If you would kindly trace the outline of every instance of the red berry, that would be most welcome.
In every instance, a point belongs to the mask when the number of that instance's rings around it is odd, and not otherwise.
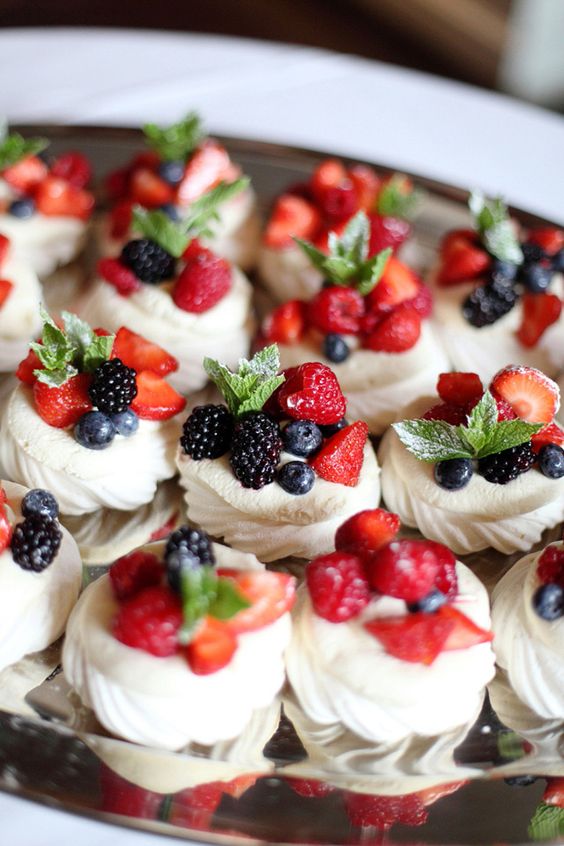
[[[359,207],[357,193],[352,181],[347,178],[339,186],[330,186],[319,192],[316,197],[318,206],[326,220],[330,223],[336,223],[347,220],[355,214]]]
[[[555,323],[560,317],[562,309],[562,302],[557,295],[549,293],[526,293],[521,296],[522,310],[522,317],[521,324],[516,332],[517,338],[524,347],[531,348],[536,345],[548,327]]]
[[[113,633],[118,640],[128,646],[139,649],[159,657],[171,656],[178,651],[178,631],[183,621],[182,605],[178,596],[165,586],[152,586],[144,589],[121,604],[113,624]]]
[[[429,287],[422,282],[420,282],[417,292],[412,299],[405,301],[405,305],[408,305],[414,309],[423,318],[431,316],[433,309],[433,296]]]
[[[535,434],[531,437],[533,452],[538,453],[543,446],[549,444],[555,444],[564,448],[564,430],[556,423],[552,423],[539,432]]]
[[[172,297],[177,307],[192,313],[204,313],[219,303],[231,289],[233,276],[231,268],[226,260],[216,255],[209,250],[202,249],[194,260],[188,262],[176,280],[172,293]]]
[[[90,181],[92,176],[92,170],[88,159],[81,153],[72,151],[61,155],[56,159],[51,168],[51,174],[67,181],[76,188],[81,189],[86,187]]]
[[[125,327],[121,327],[118,331],[113,344],[111,358],[118,358],[126,365],[137,371],[148,370],[162,377],[178,369],[178,361],[163,348]]]
[[[7,257],[8,253],[10,249],[10,240],[4,235],[0,234],[0,267],[2,266]]]
[[[2,499],[0,503],[0,554],[8,547],[12,534],[13,528],[8,518],[5,507],[6,499],[5,489],[1,488],[2,495]]]
[[[443,420],[453,425],[466,425],[468,416],[467,411],[464,407],[457,406],[445,403],[441,403],[434,406],[424,413],[423,419],[434,420]]]
[[[537,576],[542,583],[556,583],[564,587],[564,548],[560,545],[549,545],[542,553],[539,558],[537,568]]]
[[[63,179],[52,176],[48,176],[37,186],[34,197],[36,205],[38,211],[46,216],[66,216],[75,217],[85,221],[89,219],[94,207],[94,196],[89,192],[75,187]]]
[[[117,258],[105,258],[98,261],[97,266],[97,272],[104,280],[113,286],[120,295],[124,296],[128,296],[141,289],[142,284],[132,270],[124,265]]]
[[[363,297],[354,288],[338,287],[323,288],[311,301],[308,310],[309,323],[324,334],[332,333],[355,334],[359,331],[361,318],[365,309]]]
[[[456,557],[450,549],[442,544],[432,541],[426,541],[435,554],[438,562],[439,568],[435,581],[435,587],[443,593],[449,601],[453,601],[458,594],[458,579],[456,571]]]
[[[293,344],[301,339],[306,329],[306,304],[300,300],[291,300],[274,309],[265,319],[262,325],[262,332],[265,343],[272,343]]]
[[[491,383],[490,388],[494,396],[504,399],[512,408],[519,418],[530,422],[543,423],[551,423],[561,401],[558,385],[534,367],[520,366],[509,366],[498,372],[494,377]]]
[[[481,399],[484,391],[480,377],[474,373],[467,373],[456,372],[452,373],[440,373],[437,384],[437,391],[440,398],[446,403],[454,405],[464,406],[471,403],[474,404]]]
[[[419,339],[421,331],[421,318],[415,309],[408,305],[400,305],[381,320],[372,332],[365,337],[363,344],[365,348],[375,351],[398,353],[412,349]]]
[[[234,571],[218,571],[219,575],[230,578],[239,592],[251,603],[250,607],[242,610],[226,621],[227,627],[236,634],[257,630],[271,624],[292,608],[295,600],[295,579],[288,574],[274,572],[266,571],[249,571],[238,573]]]
[[[129,232],[132,220],[132,215],[133,203],[128,200],[121,200],[110,210],[110,234],[111,238],[119,240],[126,237]]]
[[[182,396],[166,381],[150,370],[137,372],[136,381],[138,392],[131,404],[131,408],[140,418],[150,420],[167,420],[174,416],[184,409],[187,400]]]
[[[157,585],[161,582],[163,575],[163,566],[157,557],[153,554],[141,551],[135,551],[116,560],[109,570],[109,576],[115,596],[120,600],[127,599],[145,588]]]
[[[496,403],[498,411],[498,421],[500,421],[516,419],[516,415],[509,403],[502,399],[498,397],[494,399],[496,399]]]
[[[556,806],[560,808],[564,809],[564,777],[552,777],[547,779],[545,790],[542,797],[542,801],[547,804]]]
[[[358,421],[340,430],[325,442],[321,449],[309,463],[320,477],[328,481],[354,487],[358,482],[364,459],[364,449],[368,436],[368,427],[364,422]]]
[[[394,541],[373,555],[366,563],[369,582],[372,588],[380,593],[404,600],[408,603],[416,602],[424,597],[434,588],[436,579],[440,571],[440,561],[433,544],[423,540],[402,540]]]
[[[358,793],[345,792],[344,797],[346,810],[352,825],[359,827],[372,827],[382,830],[387,830],[394,824],[401,824],[411,826],[418,826],[423,824],[427,821],[428,813],[417,793],[394,796],[382,796]]]
[[[174,196],[173,188],[150,169],[145,167],[141,167],[133,171],[130,177],[129,184],[130,198],[134,204],[138,204],[150,209],[173,202]]]
[[[19,364],[16,370],[15,374],[18,379],[28,385],[32,385],[36,382],[37,378],[33,372],[37,369],[42,369],[43,366],[36,353],[32,350],[30,350],[25,358]]]
[[[489,268],[491,260],[487,252],[469,241],[466,237],[462,236],[453,239],[445,243],[442,249],[442,265],[437,276],[437,285],[442,286],[449,286],[476,279]]]
[[[415,273],[392,255],[388,260],[380,280],[367,297],[367,304],[369,309],[381,313],[389,312],[401,303],[412,300],[418,295],[421,285]]]
[[[442,237],[439,248],[440,256],[445,258],[456,244],[457,249],[461,244],[469,244],[475,246],[480,246],[480,239],[478,233],[473,229],[455,229],[449,231]]]
[[[47,177],[48,171],[47,165],[37,156],[32,155],[22,159],[12,166],[7,168],[2,171],[2,178],[10,185],[18,191],[25,194],[31,194],[38,185]]]
[[[367,211],[372,208],[376,200],[381,185],[381,181],[372,167],[365,165],[355,165],[348,169],[347,174],[354,187],[356,193],[358,208]]]
[[[560,229],[555,227],[546,227],[542,228],[534,229],[529,233],[528,242],[536,244],[541,247],[548,256],[552,256],[561,250],[564,246],[564,229]]]
[[[297,794],[305,798],[322,798],[337,789],[326,781],[293,777],[285,779],[286,784]]]
[[[139,818],[157,820],[159,815],[159,810],[163,802],[163,794],[147,790],[124,779],[100,761],[99,768],[99,778],[101,794],[101,808],[106,812]]]
[[[311,362],[292,369],[291,373],[287,371],[286,380],[282,385],[278,394],[278,403],[283,413],[295,419],[308,419],[320,425],[329,425],[342,419],[346,411],[346,401],[343,395],[336,377],[332,370],[327,366],[318,362]]]
[[[266,246],[275,249],[280,249],[294,245],[293,237],[298,237],[307,240],[314,240],[321,222],[319,213],[315,207],[305,199],[291,194],[284,194],[277,199],[266,228],[263,239]]]
[[[401,617],[385,617],[365,623],[365,629],[374,637],[381,642],[386,652],[394,657],[407,662],[431,665],[443,650],[450,634],[454,629],[455,625],[454,621],[442,616],[440,610],[432,614],[428,614],[421,612],[411,613]]]
[[[68,379],[65,383],[58,387],[52,387],[37,379],[33,386],[33,392],[36,409],[40,417],[48,424],[57,428],[64,428],[76,424],[81,416],[92,408],[92,404],[88,394],[91,378],[90,374],[79,374]]]
[[[357,555],[341,550],[325,555],[310,561],[306,568],[306,582],[314,610],[321,617],[333,623],[341,623],[358,616],[370,601],[371,595],[362,560]]]
[[[224,622],[212,617],[205,617],[192,640],[186,648],[187,659],[193,673],[200,675],[206,675],[216,672],[224,667],[230,662],[237,647],[236,634]]]
[[[374,213],[369,215],[370,225],[369,256],[372,256],[387,248],[391,248],[395,253],[411,234],[412,228],[409,222],[401,218],[389,216],[385,216]]]
[[[343,163],[335,159],[324,159],[316,168],[311,176],[310,187],[313,195],[317,201],[323,197],[324,193],[327,189],[337,187],[348,181],[349,177]]]
[[[399,531],[400,527],[400,518],[395,514],[379,508],[362,511],[354,515],[347,520],[338,528],[335,538],[335,545],[337,549],[347,549],[360,554],[370,551],[376,551],[393,540]]]
[[[481,643],[493,641],[493,633],[480,628],[472,620],[457,609],[450,605],[444,605],[436,613],[444,618],[452,621],[454,625],[448,636],[444,646],[444,651],[451,651],[468,648]]]
[[[11,281],[4,279],[0,279],[0,309],[14,288],[13,284]]]
[[[181,205],[188,205],[221,182],[233,182],[240,174],[240,169],[231,162],[228,152],[219,142],[208,138],[191,156],[186,166],[184,176],[177,188],[176,195],[177,202]]]

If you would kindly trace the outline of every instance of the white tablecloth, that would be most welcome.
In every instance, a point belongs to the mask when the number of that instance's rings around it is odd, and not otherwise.
[[[318,50],[240,39],[137,31],[28,29],[0,31],[0,62],[1,74],[0,111],[10,122],[53,122],[136,126],[146,121],[174,121],[191,107],[202,111],[211,130],[222,134],[289,143],[363,158],[468,187],[479,187],[489,193],[501,193],[512,203],[564,222],[564,120],[559,116],[494,94],[395,67]],[[3,842],[31,846],[71,843],[94,846],[119,842],[120,846],[169,843],[168,839],[119,830],[0,794],[0,814]]]

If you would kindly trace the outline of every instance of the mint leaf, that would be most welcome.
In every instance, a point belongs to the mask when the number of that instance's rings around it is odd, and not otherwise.
[[[497,405],[489,390],[486,390],[478,403],[472,410],[467,420],[466,426],[458,427],[459,429],[463,429],[462,437],[464,437],[474,450],[474,454],[477,456],[487,443],[492,431],[492,427],[496,427],[498,412]]]
[[[219,220],[219,209],[221,205],[231,199],[242,191],[248,188],[250,181],[248,177],[242,177],[230,183],[223,181],[191,203],[187,217],[182,224],[191,237],[209,235],[210,231],[206,224],[213,220]]]
[[[153,123],[146,124],[143,129],[147,144],[157,152],[164,161],[185,160],[190,156],[205,137],[205,132],[200,118],[196,112],[191,112],[181,121],[167,127],[161,127]]]
[[[0,170],[7,169],[28,156],[35,155],[45,149],[49,143],[47,139],[39,137],[29,139],[25,139],[18,133],[11,133],[4,136],[0,141]]]
[[[364,297],[369,294],[381,279],[389,259],[393,252],[391,248],[386,248],[377,254],[363,265],[361,273],[360,280],[356,286],[359,293]]]
[[[139,206],[133,208],[132,221],[132,229],[137,230],[148,239],[155,242],[171,255],[176,258],[180,258],[189,243],[191,238],[182,224],[172,221],[164,211],[160,210],[148,211]]]
[[[60,314],[63,321],[65,333],[69,342],[74,349],[79,351],[83,354],[92,343],[96,337],[93,331],[89,325],[75,314],[64,311]]]
[[[408,220],[412,219],[422,201],[424,194],[421,190],[414,190],[408,177],[401,174],[394,174],[386,183],[380,191],[376,203],[376,212],[383,216],[390,216]]]
[[[436,462],[458,458],[473,458],[473,449],[459,431],[463,427],[456,427],[444,421],[436,420],[414,419],[392,424],[394,430],[405,447],[420,460],[427,462]]]
[[[491,432],[488,440],[484,446],[480,449],[476,456],[478,458],[482,458],[522,444],[530,440],[532,435],[544,428],[545,423],[531,423],[517,419],[516,420],[500,421]]]
[[[46,384],[50,387],[59,387],[66,382],[70,378],[78,374],[78,370],[74,367],[68,364],[65,368],[48,370],[46,369],[41,370],[39,369],[34,370],[34,374],[37,378],[37,380]]]
[[[217,582],[217,589],[215,599],[211,602],[208,613],[212,616],[220,620],[226,620],[231,618],[241,611],[251,606],[251,604],[241,593],[233,582],[229,579],[220,577]]]
[[[269,379],[276,376],[280,368],[280,356],[278,346],[274,343],[258,351],[251,360],[241,359],[239,366],[239,371],[240,375],[245,376],[248,372],[257,375],[263,379]]]
[[[240,403],[238,411],[238,416],[251,411],[261,411],[269,398],[280,385],[286,380],[282,374],[272,378],[261,384],[245,399]]]
[[[250,411],[260,411],[266,402],[279,385],[283,383],[284,375],[277,375],[280,365],[279,351],[277,345],[273,344],[256,353],[251,360],[241,359],[235,373],[221,363],[206,357],[203,362],[205,371],[221,392],[232,414],[238,417]]]
[[[185,567],[181,569],[181,590],[183,614],[183,624],[179,632],[179,641],[184,644],[189,643],[199,622],[209,611],[210,605],[215,601],[217,594],[217,584],[218,580],[215,571],[211,566],[205,565],[189,569]]]
[[[55,370],[62,371],[74,360],[74,348],[62,330],[58,328],[44,308],[40,306],[40,313],[44,324],[42,334],[42,343],[31,343],[30,347],[36,354],[40,361],[47,370]]]
[[[497,740],[497,746],[499,754],[504,758],[512,760],[517,760],[524,757],[523,739],[514,731],[509,730],[498,733]]]
[[[336,250],[342,250],[342,255],[348,258],[355,266],[360,265],[366,260],[368,252],[368,246],[370,235],[370,223],[365,213],[361,212],[353,217],[348,223],[340,239],[335,238],[334,242]],[[334,236],[336,233],[330,233]]]
[[[310,260],[314,267],[323,272],[325,264],[327,260],[327,255],[312,244],[300,238],[294,236],[293,239],[303,251]],[[336,233],[331,233],[329,238],[331,244],[331,236]]]
[[[98,337],[87,323],[74,314],[63,310],[62,315],[64,331],[57,326],[44,308],[40,306],[40,312],[43,322],[42,343],[31,343],[30,347],[37,355],[44,369],[38,369],[33,372],[40,381],[53,387],[58,387],[80,372],[92,372],[104,361],[110,357],[115,335]]]
[[[557,806],[547,804],[542,801],[536,809],[528,827],[528,835],[532,840],[539,841],[555,841],[564,835],[564,808]]]
[[[474,218],[475,227],[479,234],[484,247],[493,255],[500,260],[520,265],[524,259],[521,248],[510,219],[506,205],[500,197],[488,199],[478,192],[473,192],[469,199],[469,206]]]
[[[115,335],[107,336],[96,336],[90,345],[85,349],[82,361],[82,367],[85,372],[92,373],[105,361],[109,359],[112,351]]]

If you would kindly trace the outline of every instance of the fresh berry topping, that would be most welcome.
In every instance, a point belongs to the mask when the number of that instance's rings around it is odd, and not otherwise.
[[[348,344],[342,336],[334,333],[330,333],[325,336],[322,343],[322,351],[324,356],[330,361],[334,363],[340,363],[346,360],[349,356],[351,351]]]
[[[169,160],[160,162],[158,166],[158,176],[170,185],[175,185],[181,182],[184,175],[185,165],[183,161],[179,160]]]
[[[556,423],[551,423],[543,429],[532,436],[531,441],[533,450],[538,453],[541,447],[548,444],[555,444],[564,448],[564,430]]]
[[[24,220],[29,219],[32,217],[36,210],[36,206],[34,201],[31,197],[26,197],[21,199],[15,200],[8,206],[8,213],[14,217]]]
[[[226,623],[207,615],[203,620],[195,635],[186,648],[188,662],[193,673],[200,675],[207,675],[219,671],[230,662],[237,647],[237,641],[235,633],[230,630]]]
[[[509,366],[497,373],[492,380],[490,388],[494,396],[503,398],[511,406],[518,417],[529,422],[544,423],[551,423],[559,407],[560,401],[560,393],[557,385],[540,371],[526,366]]]
[[[149,370],[162,377],[178,369],[178,361],[163,348],[125,327],[121,327],[115,337],[112,349],[112,358],[118,358],[126,365],[136,371]]]
[[[234,474],[244,487],[257,490],[274,481],[276,470],[283,444],[278,424],[267,414],[263,412],[251,412],[244,415],[236,424],[234,429],[230,461]]]
[[[53,520],[57,520],[59,515],[59,510],[57,501],[53,494],[48,491],[41,489],[32,489],[27,492],[23,498],[21,504],[21,511],[24,517],[28,517],[32,515],[38,515],[49,518]]]
[[[348,169],[348,177],[351,181],[356,191],[358,207],[367,211],[373,206],[377,198],[378,192],[381,186],[381,180],[372,167],[360,164],[356,164]]]
[[[177,278],[172,293],[173,301],[177,307],[191,313],[203,313],[214,307],[227,295],[231,288],[233,276],[231,268],[226,260],[207,250],[201,250],[197,257],[188,263]]]
[[[89,219],[94,207],[94,197],[89,192],[75,188],[64,180],[49,175],[45,180],[38,185],[35,191],[35,202],[38,211],[46,216],[64,216],[75,217],[85,221]]]
[[[462,458],[439,461],[434,468],[434,478],[438,485],[447,490],[453,491],[461,489],[469,483],[473,474],[473,469],[471,460]]]
[[[262,333],[267,343],[291,344],[301,340],[306,328],[306,304],[300,300],[291,300],[277,307],[264,321],[262,327]]]
[[[550,265],[545,266],[542,264],[531,264],[523,266],[520,270],[519,280],[530,294],[540,294],[546,292],[551,283],[553,275],[553,271]]]
[[[209,536],[204,531],[195,529],[188,526],[182,526],[171,534],[167,541],[164,558],[166,565],[168,582],[171,589],[177,593],[181,592],[181,572],[186,569],[190,570],[202,565],[214,566],[215,562],[215,557]]]
[[[93,405],[106,414],[115,414],[126,411],[137,394],[137,387],[135,379],[136,371],[128,367],[118,358],[113,358],[105,361],[96,368],[88,393]]]
[[[289,574],[260,570],[243,572],[231,571],[224,571],[220,574],[232,580],[240,594],[250,603],[250,607],[242,609],[226,621],[227,626],[235,635],[260,629],[274,622],[293,607],[295,599],[295,579]]]
[[[552,777],[547,779],[546,783],[546,787],[542,797],[542,801],[547,804],[556,806],[560,808],[564,808],[564,777]]]
[[[308,317],[309,323],[323,333],[357,334],[360,327],[360,319],[364,313],[365,306],[363,297],[353,288],[340,287],[332,286],[321,290],[310,302],[308,310]]]
[[[369,255],[375,255],[385,249],[390,248],[395,251],[407,240],[411,233],[412,229],[411,225],[407,220],[397,217],[374,214],[369,214],[370,226]]]
[[[264,242],[267,247],[278,249],[293,246],[293,237],[298,237],[308,240],[314,239],[320,226],[321,219],[318,211],[311,203],[300,197],[288,193],[278,198],[266,228],[264,236]]]
[[[545,254],[543,249],[539,244],[532,241],[527,241],[521,245],[522,252],[524,260],[523,264],[525,265],[535,264],[545,259]]]
[[[37,380],[34,371],[42,368],[42,364],[36,353],[32,350],[30,350],[25,358],[19,364],[16,370],[15,374],[18,379],[24,383],[30,385],[34,385]]]
[[[326,796],[337,788],[327,782],[314,779],[293,778],[285,777],[285,783],[296,793],[305,798],[321,798]]]
[[[503,279],[499,280],[495,279],[485,284],[478,286],[465,300],[462,307],[462,312],[465,319],[473,326],[480,328],[494,323],[507,314],[516,304],[518,297],[511,281]]]
[[[554,444],[545,444],[539,451],[537,457],[539,468],[542,474],[551,479],[558,479],[564,477],[564,451],[561,446]]]
[[[205,193],[216,186],[222,181],[230,183],[237,179],[240,174],[240,169],[230,161],[228,152],[221,144],[214,140],[206,139],[192,154],[188,160],[183,178],[177,189],[177,202],[181,205],[188,205]]]
[[[296,419],[308,419],[318,424],[323,425],[335,423],[343,417],[346,411],[346,401],[341,390],[336,376],[328,366],[317,362],[310,362],[293,369],[288,375],[278,394],[279,404],[283,412]]]
[[[414,272],[409,267],[392,256],[387,261],[382,276],[367,298],[368,309],[382,313],[390,311],[400,304],[413,299],[418,295],[421,285]]]
[[[13,289],[13,283],[8,280],[4,279],[0,279],[0,307],[1,309]]]
[[[521,297],[522,309],[522,322],[516,333],[521,344],[527,348],[531,348],[536,345],[548,327],[555,323],[559,319],[562,309],[562,303],[559,297],[554,294],[526,294]]]
[[[187,400],[176,391],[164,380],[151,371],[137,372],[136,381],[138,392],[131,405],[131,409],[142,419],[155,420],[165,420],[174,416],[183,410]]]
[[[428,614],[435,612],[447,602],[447,597],[441,591],[435,588],[415,603],[408,603],[408,611],[411,613],[416,613],[420,612]]]
[[[556,583],[564,588],[564,549],[562,546],[550,545],[543,551],[538,560],[537,573],[539,580],[543,583]]]
[[[457,609],[450,605],[444,605],[437,613],[454,622],[454,626],[448,636],[444,647],[445,651],[451,651],[469,648],[478,644],[492,641],[493,637],[493,633],[480,628],[472,620]]]
[[[173,189],[162,179],[150,169],[146,167],[141,167],[133,170],[130,177],[129,184],[129,189],[131,200],[135,203],[140,205],[148,209],[153,209],[167,203],[172,202],[174,195]]]
[[[105,258],[98,261],[97,266],[97,272],[105,281],[112,285],[121,296],[128,296],[141,289],[141,282],[129,267],[126,267],[120,260],[113,258]]]
[[[185,453],[195,460],[210,459],[218,458],[226,453],[230,448],[233,432],[233,418],[226,406],[209,404],[195,407],[183,425],[183,434],[179,441]]]
[[[13,528],[6,512],[5,504],[6,500],[6,495],[4,490],[2,487],[0,491],[3,499],[0,503],[0,552],[3,552],[8,546],[12,536]]]
[[[458,580],[456,570],[456,557],[450,549],[442,544],[432,541],[427,541],[427,544],[433,549],[439,564],[439,571],[435,580],[435,587],[443,593],[449,601],[454,600],[458,594]]]
[[[325,425],[320,425],[319,427],[322,434],[324,438],[330,438],[335,434],[342,429],[346,428],[349,424],[348,420],[344,416],[334,423]]]
[[[410,306],[423,318],[431,316],[433,312],[433,296],[431,291],[427,285],[421,283],[415,296],[411,299],[406,301],[405,304]]]
[[[109,225],[109,232],[110,238],[117,240],[125,239],[128,236],[133,217],[133,204],[128,200],[121,200],[110,210]]]
[[[529,441],[478,460],[478,471],[489,483],[506,484],[515,479],[520,475],[528,471],[533,465],[536,459]]]
[[[109,570],[109,576],[113,591],[117,599],[122,600],[126,599],[146,588],[156,586],[161,582],[163,575],[163,566],[155,555],[140,550],[135,551],[116,560]]]
[[[310,462],[317,475],[328,481],[352,487],[357,485],[360,475],[364,458],[364,449],[368,436],[368,427],[364,422],[358,421],[337,432],[337,433],[325,442],[322,448]]]
[[[114,440],[116,432],[115,427],[109,416],[102,412],[97,410],[87,412],[80,417],[75,427],[74,433],[76,441],[82,446],[88,449],[101,450],[108,448]]]
[[[383,796],[346,792],[344,798],[346,810],[351,824],[358,827],[372,827],[384,832],[394,824],[403,824],[411,827],[423,825],[427,821],[428,813],[422,801],[417,793],[394,796]]]
[[[564,246],[564,229],[560,229],[555,227],[546,227],[532,230],[529,234],[528,242],[539,245],[546,255],[551,256],[560,251]]]
[[[139,649],[159,657],[171,656],[177,652],[178,644],[178,631],[183,621],[182,607],[179,598],[164,586],[151,586],[140,591],[121,603],[113,624],[113,632],[116,639],[128,646]]]
[[[444,373],[440,374],[437,384],[437,391],[441,399],[446,403],[462,406],[470,404],[474,405],[479,401],[483,393],[483,386],[479,376],[475,373],[471,373],[453,372],[455,373]]]
[[[324,217],[332,224],[349,218],[358,210],[358,201],[355,186],[341,162],[329,159],[322,162],[313,173],[310,184],[313,195]]]
[[[321,617],[333,623],[341,623],[358,616],[371,600],[370,588],[364,570],[363,562],[358,556],[343,550],[338,551],[316,558],[306,566],[306,581],[314,610]]]
[[[57,428],[65,428],[75,424],[85,412],[89,411],[92,407],[88,392],[91,378],[88,374],[79,374],[70,378],[59,387],[51,387],[42,381],[36,381],[33,386],[33,392],[36,409],[40,417],[48,424]]]
[[[24,521],[15,525],[11,539],[11,548],[13,560],[23,569],[41,572],[52,563],[56,556],[62,540],[62,533],[57,521],[39,514],[32,514],[24,519]]]
[[[508,402],[498,396],[497,398],[495,398],[498,411],[498,422],[501,421],[512,420],[517,418],[517,416]],[[537,436],[533,435],[533,439]],[[564,437],[564,431],[563,434]]]
[[[290,422],[282,431],[283,450],[299,457],[306,457],[312,455],[321,447],[323,440],[323,434],[319,427],[311,420],[296,420]]]
[[[118,434],[124,437],[129,437],[133,435],[138,431],[139,425],[139,417],[130,409],[126,409],[125,411],[109,415],[117,434]]]
[[[561,618],[564,614],[564,589],[561,585],[553,583],[547,583],[540,586],[535,592],[533,596],[533,607],[538,616],[542,619],[551,622]]]
[[[380,508],[362,511],[350,517],[338,528],[335,537],[336,550],[345,549],[361,554],[376,551],[394,540],[400,528],[400,520],[398,515]]]
[[[88,159],[82,154],[78,152],[72,151],[61,155],[53,163],[50,170],[51,174],[68,182],[76,188],[81,189],[86,187],[92,178],[92,170]]]
[[[475,279],[482,275],[488,268],[490,264],[490,257],[486,251],[474,245],[465,236],[459,236],[443,242],[442,253],[442,264],[437,277],[437,284],[441,286],[450,286]]]
[[[123,248],[120,256],[121,262],[133,271],[137,278],[146,283],[157,283],[171,278],[175,275],[176,263],[175,259],[158,244],[147,238],[130,240]]]
[[[421,332],[421,318],[417,311],[410,305],[400,305],[382,319],[364,340],[364,347],[377,352],[400,353],[413,348],[419,339]]]
[[[48,170],[46,165],[39,156],[31,155],[23,158],[10,167],[6,168],[2,172],[2,177],[7,183],[18,191],[24,194],[32,194],[37,187],[47,176]]]
[[[421,599],[432,590],[440,570],[440,562],[432,544],[422,540],[401,540],[394,541],[381,549],[367,562],[367,573],[371,587],[380,593],[404,600],[409,603],[415,602]]]
[[[465,408],[456,405],[452,405],[445,403],[441,403],[432,407],[423,415],[423,419],[432,420],[442,420],[453,425],[465,425],[467,422],[468,414]]]
[[[292,461],[283,465],[278,471],[276,477],[277,482],[287,493],[298,496],[308,493],[312,488],[315,481],[315,473],[309,465],[299,461]]]

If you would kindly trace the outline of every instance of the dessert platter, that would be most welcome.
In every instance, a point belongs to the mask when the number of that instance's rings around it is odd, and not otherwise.
[[[564,229],[480,194],[362,163],[265,143],[208,137],[200,117],[191,111],[174,126],[133,129],[22,126],[0,138],[0,582],[5,589],[0,645],[0,789],[95,819],[198,842],[476,844],[558,842],[564,835],[564,429],[559,397],[564,378]]]

